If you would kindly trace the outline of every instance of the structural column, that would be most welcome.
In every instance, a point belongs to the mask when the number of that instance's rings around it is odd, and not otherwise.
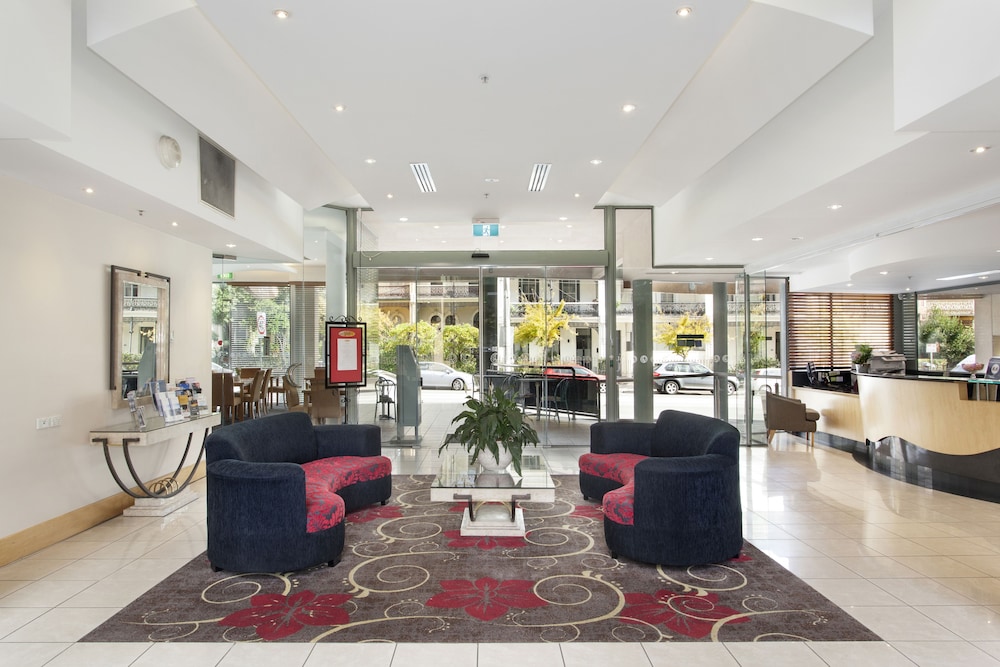
[[[652,380],[653,350],[652,280],[633,280],[632,285],[633,323],[633,373],[634,419],[638,422],[653,422],[653,384]]]
[[[727,283],[716,281],[713,285],[713,360],[715,416],[724,421],[729,421],[728,412],[728,296]]]

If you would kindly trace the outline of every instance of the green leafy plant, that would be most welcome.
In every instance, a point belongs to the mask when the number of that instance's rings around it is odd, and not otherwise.
[[[855,348],[851,355],[852,364],[868,364],[871,358],[873,350],[872,346],[863,343],[855,344]]]
[[[538,434],[532,426],[524,417],[516,402],[504,393],[502,389],[496,388],[490,392],[483,392],[482,400],[471,397],[464,402],[465,409],[452,420],[452,425],[457,425],[451,439],[439,448],[439,454],[452,442],[458,442],[475,458],[483,451],[489,452],[499,463],[501,449],[509,450],[515,471],[520,475],[522,451],[525,444],[539,444]]]

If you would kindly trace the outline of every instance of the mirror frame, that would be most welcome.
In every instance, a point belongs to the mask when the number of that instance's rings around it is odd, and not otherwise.
[[[112,392],[112,408],[128,407],[128,401],[122,394],[122,329],[124,322],[123,310],[125,287],[126,282],[157,288],[160,292],[157,305],[157,324],[152,342],[156,344],[156,378],[161,379],[169,379],[170,279],[164,276],[160,276],[118,266],[111,266],[110,333],[110,388]]]

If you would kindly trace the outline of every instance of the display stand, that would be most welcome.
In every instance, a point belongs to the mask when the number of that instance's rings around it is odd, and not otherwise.
[[[394,444],[404,444],[418,448],[422,439],[419,432],[421,420],[421,372],[413,348],[409,346],[401,345],[397,347],[397,403],[396,407],[397,435],[390,441]],[[406,427],[413,427],[413,437],[406,437]]]
[[[204,451],[204,441],[212,427],[221,424],[221,413],[214,412],[176,422],[165,424],[160,419],[152,420],[143,430],[133,423],[110,426],[90,432],[91,443],[102,445],[107,465],[115,481],[122,490],[135,499],[135,505],[123,511],[126,516],[165,516],[199,497],[188,487],[201,461]],[[179,464],[171,477],[151,485],[144,483],[137,473],[130,454],[130,447],[142,447],[155,445],[187,435],[187,442]],[[120,446],[123,450],[124,457],[133,482],[139,489],[138,493],[125,484],[118,472],[111,457],[110,448]],[[194,433],[203,429],[203,435],[197,458],[188,475],[183,481],[178,479],[189,454]]]

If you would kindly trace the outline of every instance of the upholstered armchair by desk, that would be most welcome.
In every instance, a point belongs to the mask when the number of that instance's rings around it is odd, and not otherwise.
[[[775,432],[779,430],[798,433],[808,433],[809,445],[814,445],[817,423],[820,416],[819,412],[808,408],[799,400],[778,395],[765,386],[764,395],[764,419],[767,432],[767,442],[770,443]]]
[[[591,426],[591,452],[580,457],[580,487],[585,498],[602,498],[606,541],[613,557],[622,556],[641,562],[680,566],[721,562],[738,556],[743,545],[738,456],[740,435],[737,429],[726,422],[697,414],[668,410],[661,413],[656,423],[602,422]]]

